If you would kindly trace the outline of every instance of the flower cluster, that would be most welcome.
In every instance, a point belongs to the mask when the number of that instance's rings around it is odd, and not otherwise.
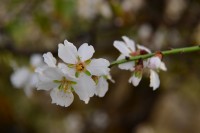
[[[47,66],[37,68],[36,71],[38,75],[39,79],[37,86],[37,90],[51,90],[50,95],[52,99],[52,103],[54,103],[58,105],[68,107],[73,101],[74,97],[73,92],[75,92],[79,97],[82,100],[86,103],[88,103],[91,97],[95,95],[102,97],[104,96],[108,89],[107,79],[110,79],[109,72],[111,68],[108,68],[110,64],[108,60],[102,58],[96,59],[91,59],[95,51],[93,46],[89,45],[85,43],[80,46],[78,50],[73,44],[65,40],[63,45],[61,42],[58,46],[58,57],[64,62],[57,62],[56,58],[49,52],[43,55],[44,61],[47,65]]]
[[[32,88],[37,87],[37,90],[43,90],[50,91],[50,95],[52,99],[52,103],[54,103],[58,105],[67,107],[73,102],[74,98],[74,93],[78,95],[80,99],[87,103],[89,102],[90,98],[96,95],[100,97],[104,96],[108,90],[108,84],[107,80],[113,81],[110,75],[110,70],[109,66],[112,66],[108,60],[102,58],[96,59],[92,58],[95,51],[93,46],[89,45],[86,43],[82,44],[78,50],[72,43],[65,40],[63,45],[61,42],[58,46],[58,56],[62,62],[58,62],[51,52],[43,53],[44,62],[41,55],[32,55],[30,63],[31,67],[14,68],[17,70],[11,75],[11,81],[13,85],[17,88],[23,88],[29,97],[32,93]],[[131,57],[143,55],[152,53],[148,48],[147,48],[138,44],[136,45],[134,41],[123,35],[123,41],[114,41],[114,47],[118,49],[121,53],[116,62],[118,61],[118,65],[120,69],[128,70],[132,72],[132,76],[130,78],[128,82],[134,84],[132,85],[137,87],[142,78],[143,73],[146,72],[150,73],[150,86],[155,90],[159,87],[160,83],[158,72],[161,70],[166,71],[167,69],[165,65],[162,61],[162,52],[156,52],[152,57],[145,59],[141,58],[133,61],[132,62]],[[120,61],[125,59],[127,62],[120,64]]]
[[[36,67],[40,67],[44,65],[42,58],[42,56],[38,54],[35,54],[31,56],[30,60],[30,64],[27,68],[27,66],[19,67],[14,66],[14,72],[11,76],[11,82],[15,88],[23,88],[25,92],[25,93],[29,98],[32,94],[32,91],[35,87],[35,85],[38,81],[37,74],[34,72]]]
[[[159,77],[157,72],[160,70],[166,71],[167,69],[165,65],[161,60],[162,58],[162,54],[158,52],[155,56],[152,57],[147,59],[140,59],[135,61],[131,61],[126,63],[120,64],[118,65],[120,69],[129,70],[132,72],[132,76],[130,77],[129,82],[133,84],[133,86],[138,86],[139,82],[141,81],[143,72],[146,71],[150,73],[150,87],[153,87],[153,90],[155,90],[159,87],[160,83]],[[118,58],[117,60],[125,59],[129,59],[130,57],[142,55],[151,53],[151,51],[147,48],[138,44],[136,45],[134,41],[125,36],[122,37],[124,41],[115,41],[114,43],[114,47],[119,50],[121,54]]]

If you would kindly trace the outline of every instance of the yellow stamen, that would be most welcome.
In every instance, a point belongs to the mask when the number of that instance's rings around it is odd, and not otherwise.
[[[77,72],[81,72],[85,70],[85,66],[84,63],[78,63],[77,65],[76,63],[76,68]]]
[[[61,81],[61,86],[62,86],[61,90],[62,88],[65,93],[70,90],[70,83],[71,85],[70,81],[66,80],[66,78],[64,76],[62,80]]]

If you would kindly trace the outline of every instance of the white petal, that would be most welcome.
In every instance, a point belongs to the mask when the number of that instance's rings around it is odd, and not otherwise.
[[[93,75],[99,76],[104,75],[108,75],[110,70],[111,69],[107,67],[110,65],[110,64],[108,60],[101,58],[99,59],[92,59],[89,65],[87,66],[86,67],[87,70]]]
[[[27,68],[23,67],[24,68],[21,68],[15,71],[11,76],[11,83],[15,86],[13,87],[19,88],[24,87],[22,86],[26,85],[27,82],[29,78],[30,74],[29,70]]]
[[[43,71],[44,72],[47,68],[43,70],[42,70],[38,73],[36,73],[38,77],[39,81],[45,82],[49,82],[53,80],[46,76],[48,75],[44,75]],[[48,68],[49,68],[49,67],[48,66]]]
[[[56,61],[55,56],[54,58],[51,52],[47,52],[49,53],[43,54],[44,60],[44,62],[50,67],[56,67]]]
[[[149,64],[149,59],[145,59],[144,61],[143,59],[143,68],[148,68]]]
[[[164,71],[167,71],[167,68],[164,62],[161,62],[160,65],[160,69]]]
[[[123,40],[124,40],[126,45],[130,48],[132,52],[135,52],[136,50],[135,46],[135,42],[127,37],[126,36],[122,36]]]
[[[151,53],[151,51],[147,48],[141,45],[137,44],[137,48],[140,50],[143,50],[149,53]]]
[[[48,81],[50,82],[46,81],[42,81],[44,82],[38,82],[36,86],[37,90],[50,90],[54,88],[58,87],[58,84],[53,82],[54,81]]]
[[[138,85],[142,78],[142,76],[138,77],[136,77],[133,73],[133,76],[131,78],[130,76],[129,83],[132,83],[134,87],[135,86],[139,86]]]
[[[129,55],[131,52],[125,44],[124,42],[120,41],[114,41],[114,47],[120,51],[121,53],[122,54],[129,57],[131,55]]]
[[[43,76],[48,78],[52,80],[53,81],[54,80],[58,80],[63,79],[61,78],[65,75],[61,72],[62,71],[56,68],[48,67],[50,68],[45,69],[43,72]]]
[[[27,97],[31,97],[33,93],[33,89],[36,87],[36,83],[37,84],[39,80],[37,74],[33,73],[32,72],[28,79],[24,88],[24,91]]]
[[[123,63],[118,65],[119,68],[123,70],[133,70],[135,65],[135,62],[133,61],[125,63]],[[125,56],[121,54],[118,58],[117,60],[125,59]]]
[[[83,62],[91,58],[92,58],[93,55],[95,51],[93,47],[93,46],[90,45],[90,46],[86,43],[85,43],[81,45],[78,50],[78,56],[79,56],[81,61]]]
[[[72,76],[70,77],[75,77],[76,70],[74,69],[76,68],[70,68],[66,65],[63,63],[59,63],[58,66],[59,69],[66,75],[66,74]]]
[[[36,73],[32,73],[29,79],[29,83],[28,83],[31,88],[35,88],[37,83],[39,82],[39,78],[37,74]]]
[[[108,83],[106,79],[105,79],[102,75],[99,79],[96,89],[96,90],[95,94],[100,97],[104,97],[106,93],[108,90]]]
[[[42,74],[43,71],[49,67],[46,65],[43,66],[35,68],[35,72],[39,74]]]
[[[77,59],[78,55],[76,47],[71,43],[66,40],[64,41],[65,45],[61,44],[59,44],[58,53],[59,58],[60,58],[66,63],[72,64],[76,64],[77,63]]]
[[[155,56],[148,59],[148,68],[153,69],[155,70],[160,68],[161,61],[159,57]]]
[[[52,99],[52,103],[55,103],[56,105],[65,106],[63,107],[68,107],[73,102],[74,98],[73,94],[70,92],[65,92],[61,90],[57,89],[59,88],[55,88],[51,91],[50,95]]]
[[[91,97],[94,95],[95,91],[95,89],[96,85],[94,81],[91,77],[84,74],[81,74],[77,85],[81,86],[80,87],[79,89],[81,89],[87,92],[88,96]]]
[[[40,54],[35,54],[31,56],[30,62],[32,66],[37,67],[42,65],[43,64],[44,64],[42,57]]]
[[[92,97],[94,95],[96,86],[95,83],[92,78],[84,74],[80,74],[82,75],[79,75],[79,79],[76,85],[73,86],[75,91],[81,100],[85,101],[85,103],[89,103],[88,102],[91,96]]]
[[[156,90],[160,85],[160,80],[158,75],[157,72],[153,71],[155,70],[150,70],[150,87],[153,87],[153,90]]]

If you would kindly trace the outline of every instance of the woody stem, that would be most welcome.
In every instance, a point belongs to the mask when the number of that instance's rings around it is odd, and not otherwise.
[[[168,55],[182,53],[192,52],[199,51],[200,49],[200,45],[196,46],[182,48],[178,48],[164,51],[160,51],[163,56]],[[146,59],[151,57],[155,55],[157,52],[152,53],[143,55],[134,56],[126,59],[125,59],[114,61],[111,63],[110,67],[114,67],[113,66],[125,63],[132,61],[134,61],[140,59]]]

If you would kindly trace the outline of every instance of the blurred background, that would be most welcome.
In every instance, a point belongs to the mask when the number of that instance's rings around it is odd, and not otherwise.
[[[138,43],[148,47],[153,51],[182,47],[192,46],[200,44],[200,0],[86,0],[0,0],[0,132],[5,133],[93,133],[200,133],[200,52],[172,55],[163,58],[169,71],[160,73],[161,85],[159,89],[153,92],[149,85],[149,75],[144,76],[139,86],[135,87],[128,83],[130,72],[124,71],[119,71],[118,67],[113,67],[111,72],[116,84],[111,83],[107,93],[104,98],[92,97],[88,105],[83,103],[76,95],[74,101],[71,106],[67,108],[58,106],[51,104],[51,99],[48,92],[33,90],[32,96],[27,97],[22,88],[18,89],[11,84],[11,75],[15,70],[16,66],[21,67],[30,65],[29,60],[31,56],[36,53],[41,54],[50,51],[56,56],[57,54],[58,43],[62,43],[66,39],[74,43],[77,47],[86,42],[94,46],[96,52],[94,56],[96,58],[104,57],[110,61],[114,61],[119,56],[119,52],[113,47],[114,40],[121,40],[121,36],[125,35],[133,39]]]

